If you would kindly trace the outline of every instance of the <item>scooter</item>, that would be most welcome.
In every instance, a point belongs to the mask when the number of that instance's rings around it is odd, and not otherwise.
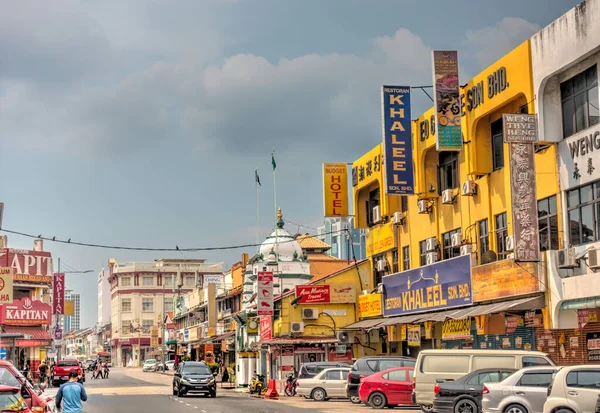
[[[249,393],[251,394],[256,393],[260,395],[264,392],[266,388],[265,383],[265,376],[260,374],[255,374],[251,381],[250,380],[249,389]]]
[[[289,374],[287,378],[286,385],[284,392],[285,392],[286,396],[292,397],[296,395],[297,382],[297,378],[295,378],[293,374]]]

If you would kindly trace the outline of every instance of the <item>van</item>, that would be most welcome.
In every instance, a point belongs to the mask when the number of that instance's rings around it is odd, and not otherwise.
[[[490,368],[503,368],[520,369],[524,367],[541,366],[555,366],[547,354],[539,352],[519,350],[501,350],[457,349],[455,350],[423,350],[418,354],[414,371],[414,379],[413,401],[420,406],[424,412],[429,413],[433,410],[434,388],[436,381],[450,381],[455,380],[475,370]]]

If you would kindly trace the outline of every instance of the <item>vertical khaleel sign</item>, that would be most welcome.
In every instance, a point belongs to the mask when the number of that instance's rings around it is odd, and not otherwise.
[[[535,115],[521,114],[503,114],[503,122],[504,142],[509,144],[509,151],[513,228],[515,261],[530,262],[540,262],[540,253],[538,219],[535,162],[535,144],[538,140],[537,131],[537,121]]]
[[[348,186],[347,163],[323,163],[324,207],[324,217],[343,217],[348,216]]]
[[[412,148],[410,86],[382,86],[382,120],[384,155],[385,173],[385,193],[389,195],[414,195],[414,174]]]

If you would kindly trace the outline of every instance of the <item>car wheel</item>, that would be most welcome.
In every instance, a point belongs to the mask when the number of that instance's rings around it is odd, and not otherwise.
[[[179,397],[183,397],[184,395],[184,394],[180,387],[178,387],[177,390],[177,396]]]
[[[356,396],[351,396],[350,399],[351,403],[356,404],[361,404],[361,402],[360,397]]]
[[[312,399],[319,402],[324,401],[327,397],[327,395],[324,389],[320,388],[317,388],[312,391],[311,396]]]
[[[215,392],[211,392],[210,395],[211,398],[216,398],[216,390]]]
[[[374,392],[376,393],[371,394],[369,398],[369,403],[373,409],[383,409],[387,404],[387,400],[384,394],[379,392]]]
[[[432,413],[433,411],[433,405],[421,405],[421,410],[425,413]]]
[[[389,404],[386,406],[390,409],[393,409],[397,407],[399,405],[393,404]]]
[[[478,413],[478,408],[477,404],[473,401],[469,399],[461,399],[455,403],[454,409],[454,413]]]
[[[172,388],[172,395],[175,396],[177,395],[177,392],[174,385]]]
[[[517,404],[512,404],[514,405],[510,405],[505,409],[504,413],[528,413],[527,409],[522,406]]]

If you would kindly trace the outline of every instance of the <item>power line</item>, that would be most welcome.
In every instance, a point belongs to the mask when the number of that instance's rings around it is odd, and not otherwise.
[[[2,228],[0,231],[29,238],[38,239],[59,243],[86,247],[108,249],[138,251],[171,252],[188,252],[211,251],[230,250],[254,247],[258,247],[263,244],[242,244],[229,246],[207,247],[181,248],[177,245],[173,248],[132,247],[128,246],[109,245],[92,243],[88,243],[73,241],[69,238],[68,240],[61,240],[54,237],[51,238]],[[345,230],[335,230],[320,235],[332,234],[342,232]],[[296,239],[285,241],[281,241],[278,243],[296,242]]]

